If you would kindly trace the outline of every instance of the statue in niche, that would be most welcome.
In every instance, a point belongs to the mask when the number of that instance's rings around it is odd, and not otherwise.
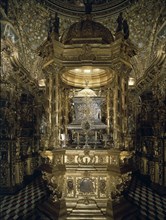
[[[129,26],[126,19],[123,18],[123,15],[121,11],[120,13],[116,21],[117,21],[118,25],[116,31],[116,33],[121,32],[123,32],[124,36],[124,39],[128,39],[129,35]]]
[[[68,191],[71,192],[74,188],[73,180],[71,179],[69,179],[67,183]]]
[[[123,15],[121,11],[120,13],[116,21],[117,21],[118,25],[116,31],[117,32],[121,32],[123,28]]]
[[[49,37],[51,33],[54,32],[58,34],[59,34],[59,18],[56,12],[55,15],[55,16],[50,19],[49,24],[49,30],[48,35]]]

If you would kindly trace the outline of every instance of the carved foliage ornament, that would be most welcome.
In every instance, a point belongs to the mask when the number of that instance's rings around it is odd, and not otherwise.
[[[96,56],[92,53],[92,49],[90,45],[86,44],[85,45],[84,44],[82,48],[83,52],[79,55],[78,59],[79,57],[79,60],[96,60]]]
[[[80,154],[77,159],[77,163],[80,164],[85,164],[83,165],[91,164],[95,164],[96,163],[96,159],[95,155],[90,155],[88,150],[84,150],[87,151],[83,153],[85,154],[83,155]]]
[[[109,188],[110,192],[110,200],[117,202],[119,202],[122,197],[122,194],[124,191],[128,186],[131,179],[131,172],[127,172],[129,173],[122,174],[121,176],[111,176],[109,182],[110,190]]]

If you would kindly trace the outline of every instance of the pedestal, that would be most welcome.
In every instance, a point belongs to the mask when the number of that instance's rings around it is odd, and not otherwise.
[[[118,203],[116,203],[109,200],[107,203],[107,210],[106,212],[107,220],[135,220],[138,215],[138,210],[136,206],[132,204],[124,198]]]
[[[37,207],[39,211],[40,212],[48,217],[52,220],[66,220],[67,217],[66,204],[65,200],[60,200],[56,202],[52,202],[51,200],[49,200],[45,201],[45,202],[41,204]]]
[[[45,211],[56,217],[51,219],[63,220],[64,212],[66,208],[68,215],[67,219],[70,220],[78,219],[79,213],[82,213],[82,219],[86,219],[90,220],[91,213],[89,213],[90,207],[94,214],[92,219],[96,219],[107,220],[105,219],[111,220],[113,219],[118,220],[125,216],[129,217],[134,215],[136,211],[135,207],[133,208],[126,200],[122,200],[124,190],[127,188],[131,178],[131,169],[128,163],[129,161],[127,152],[122,152],[116,149],[109,150],[105,149],[84,149],[55,149],[50,156],[51,160],[50,166],[53,168],[50,174],[45,169],[45,179],[47,180],[50,191],[52,191],[52,202],[50,201],[42,206]],[[110,197],[115,202],[113,203],[109,201]],[[63,201],[65,198],[66,204],[57,201]],[[120,199],[121,203],[115,203]],[[126,162],[123,164],[124,158]]]

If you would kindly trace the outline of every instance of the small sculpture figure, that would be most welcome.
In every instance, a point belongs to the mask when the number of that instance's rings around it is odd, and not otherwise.
[[[117,21],[118,25],[116,31],[117,32],[121,32],[123,29],[123,16],[121,15],[123,15],[121,11],[120,13],[116,21]]]
[[[86,0],[83,0],[83,2],[85,6],[85,13],[87,14],[91,14],[92,10],[92,5],[93,1],[89,0],[85,1]]]
[[[129,27],[126,19],[124,19],[123,22],[123,27],[124,39],[128,39],[129,35]]]
[[[58,18],[57,13],[55,13],[55,17],[50,19],[49,24],[49,28],[48,35],[49,37],[51,33],[54,32],[58,34],[59,34],[59,16]]]
[[[57,14],[58,13],[55,13],[55,17],[54,26],[54,32],[58,34],[59,34],[59,18]]]
[[[123,19],[122,13],[121,11],[117,19],[117,21],[118,25],[116,29],[116,33],[121,32],[123,32],[124,36],[124,39],[128,39],[129,35],[129,26],[126,19]]]

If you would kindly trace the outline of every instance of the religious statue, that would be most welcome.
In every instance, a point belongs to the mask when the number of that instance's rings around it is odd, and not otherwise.
[[[85,13],[87,14],[91,14],[92,10],[92,5],[93,1],[91,0],[83,0],[83,2],[85,6]]]
[[[121,32],[123,28],[123,19],[122,12],[120,12],[120,13],[116,21],[117,21],[118,25],[116,31],[117,32]]]
[[[120,13],[116,21],[117,21],[118,25],[116,29],[116,33],[121,32],[124,34],[124,39],[128,39],[129,35],[129,26],[126,19],[123,19],[123,16],[121,11]]]
[[[124,38],[127,39],[128,39],[129,35],[129,27],[126,19],[124,19],[123,22],[123,28]]]
[[[57,14],[56,12],[54,18],[51,18],[49,22],[49,31],[48,35],[50,35],[50,33],[54,32],[58,34],[59,34],[59,16],[58,18]]]

